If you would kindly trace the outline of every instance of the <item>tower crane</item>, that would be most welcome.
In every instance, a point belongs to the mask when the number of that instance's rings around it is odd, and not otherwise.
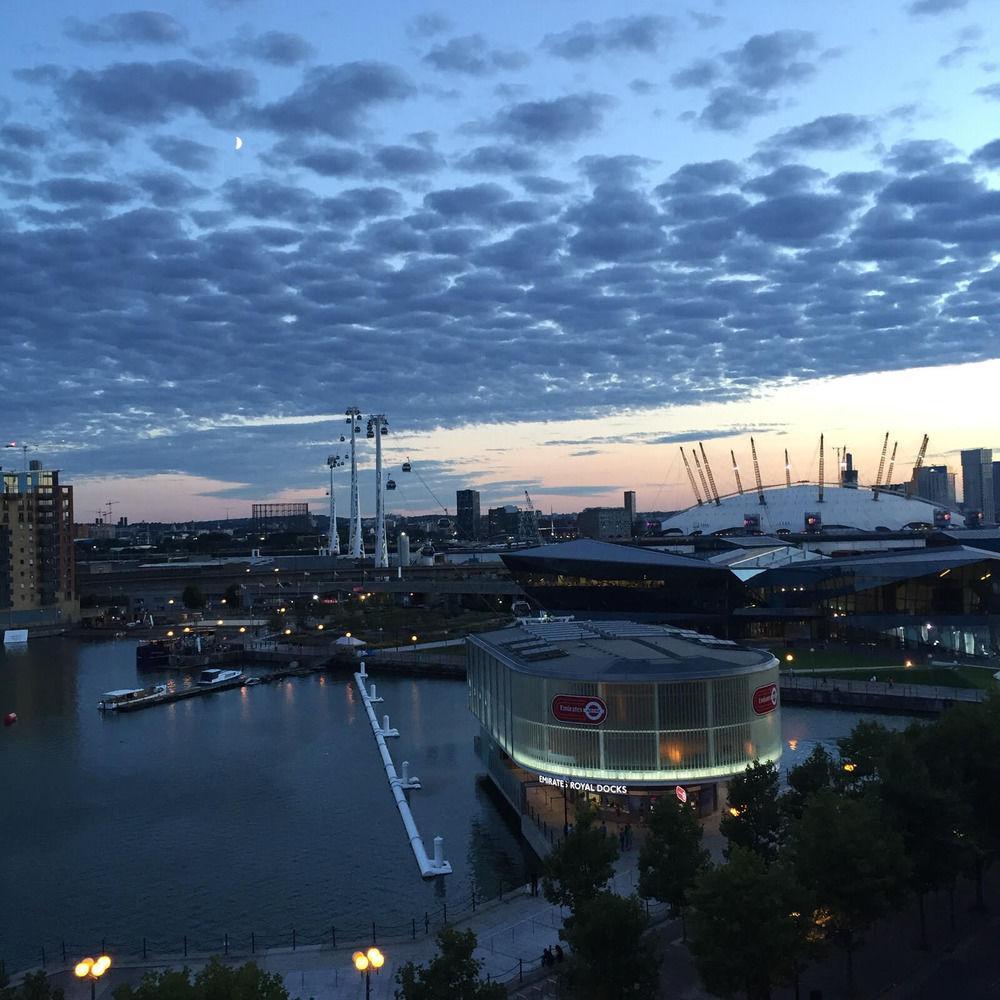
[[[753,464],[758,497],[758,503],[761,505],[766,505],[766,501],[761,480],[759,465],[754,439],[752,436],[750,439]]]
[[[697,485],[687,457],[682,446],[680,450],[682,458],[689,480],[693,492],[698,506],[702,505],[703,501],[699,493]]]
[[[715,505],[719,506],[721,503],[707,456],[703,444],[699,441],[699,447],[704,463],[705,470],[708,478],[708,482]]]
[[[732,467],[734,474],[737,490],[739,495],[743,495],[744,491],[742,485],[738,466],[735,457],[734,451],[731,448],[731,453]]]
[[[916,492],[918,476],[919,471],[922,466],[929,440],[929,436],[925,433],[916,459],[913,468],[910,480],[906,489],[906,496],[911,499]]]

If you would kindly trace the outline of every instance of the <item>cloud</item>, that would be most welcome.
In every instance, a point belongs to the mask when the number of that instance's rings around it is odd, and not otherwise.
[[[346,64],[315,67],[306,72],[302,85],[285,98],[259,108],[256,116],[262,125],[278,133],[288,135],[325,135],[335,138],[349,138],[361,133],[367,113],[383,104],[404,100],[415,95],[416,89],[401,71],[391,65],[375,62],[355,62]]]
[[[1000,83],[994,83],[976,89],[975,93],[992,101],[1000,101]]]
[[[621,53],[655,55],[672,35],[673,23],[669,18],[654,15],[637,15],[628,17],[611,19],[598,24],[588,21],[578,23],[569,31],[545,36],[541,46],[552,55],[572,61],[586,60],[602,54]]]
[[[83,115],[97,115],[129,124],[159,124],[185,111],[196,111],[211,121],[252,94],[255,88],[254,78],[244,71],[211,67],[187,60],[157,62],[116,63],[96,71],[76,70],[57,85],[57,92],[68,109]]]
[[[934,16],[964,9],[967,5],[968,0],[913,0],[907,6],[908,13],[915,16]]]
[[[439,171],[444,165],[443,157],[436,151],[419,146],[393,145],[380,148],[374,154],[373,158],[388,175],[423,175]]]
[[[36,191],[44,200],[59,203],[90,203],[104,205],[115,205],[132,200],[135,192],[127,186],[108,181],[96,181],[88,178],[76,177],[61,177],[44,181],[36,186]]]
[[[515,51],[504,51],[490,48],[483,36],[476,34],[453,38],[445,43],[435,46],[421,59],[424,63],[441,72],[456,73],[474,76],[486,76],[501,70],[516,70],[526,65],[529,60],[526,54]]]
[[[9,146],[14,146],[22,150],[31,150],[44,148],[48,142],[48,137],[44,131],[25,124],[9,122],[0,128],[0,141]]]
[[[772,99],[749,93],[737,87],[721,87],[711,92],[709,101],[698,116],[698,122],[714,130],[735,132],[740,131],[754,118],[770,113],[778,107],[778,102]]]
[[[970,158],[973,162],[978,163],[990,168],[995,168],[1000,167],[1000,138],[980,147],[974,152]]]
[[[723,59],[731,68],[738,83],[764,94],[778,87],[800,82],[814,74],[815,68],[812,63],[802,61],[799,56],[816,48],[815,36],[811,32],[784,30],[764,35],[754,35],[739,48],[724,54]]]
[[[296,162],[317,174],[328,177],[340,177],[362,174],[370,164],[369,159],[357,150],[349,147],[328,147],[323,149],[313,150],[300,156]]]
[[[467,172],[480,173],[494,173],[521,172],[537,170],[539,166],[539,160],[534,152],[517,146],[505,145],[487,145],[477,147],[462,155],[454,164],[457,168]]]
[[[699,59],[672,75],[670,79],[675,88],[681,89],[692,88],[702,88],[710,86],[722,75],[722,69],[718,63],[709,59]]]
[[[482,130],[532,145],[569,142],[598,131],[602,125],[604,113],[615,103],[609,96],[595,93],[580,93],[552,99],[524,102],[510,105],[498,112],[490,122],[482,126]]]
[[[153,11],[134,11],[126,13],[111,14],[95,21],[87,22],[71,17],[64,22],[64,31],[67,37],[84,44],[157,45],[172,45],[181,44],[187,39],[187,30],[169,14]]]
[[[870,117],[843,113],[819,117],[809,122],[783,130],[767,140],[765,146],[789,150],[842,150],[850,148],[871,137],[875,132],[875,123]]]
[[[407,34],[415,38],[425,38],[446,32],[451,29],[452,24],[449,18],[441,12],[427,12],[414,17],[406,26]]]
[[[206,170],[211,167],[217,155],[217,151],[210,147],[186,138],[171,136],[157,136],[149,141],[150,148],[163,160],[182,169],[197,171]]]
[[[293,66],[308,59],[315,51],[314,47],[301,36],[293,33],[274,31],[268,31],[259,35],[240,38],[232,43],[233,52],[278,66]]]

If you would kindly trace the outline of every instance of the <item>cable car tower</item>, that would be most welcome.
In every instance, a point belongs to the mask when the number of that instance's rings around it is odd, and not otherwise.
[[[356,457],[356,435],[360,430],[360,424],[361,410],[354,405],[345,409],[346,421],[350,426],[351,501],[349,542],[349,555],[356,560],[363,556],[363,544]]]
[[[328,455],[327,464],[330,471],[329,500],[329,517],[330,521],[328,533],[328,545],[327,554],[334,556],[339,556],[341,551],[337,525],[336,502],[334,488],[334,470],[339,467],[343,467],[348,456],[342,456],[335,454]],[[340,440],[344,440],[343,434]]]
[[[366,437],[375,439],[376,531],[374,561],[375,568],[388,568],[388,558],[384,511],[384,490],[386,485],[382,473],[381,436],[389,433],[387,418],[384,414],[374,414],[368,417]]]

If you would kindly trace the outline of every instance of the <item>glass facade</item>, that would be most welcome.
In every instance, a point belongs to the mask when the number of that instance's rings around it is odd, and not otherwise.
[[[472,639],[468,647],[468,679],[471,710],[500,747],[524,769],[565,777],[655,785],[662,785],[728,777],[743,770],[752,760],[778,760],[781,750],[779,709],[760,715],[753,708],[754,691],[778,682],[778,663],[772,660],[753,671],[702,679],[662,679],[640,683],[569,680],[519,670]],[[599,725],[574,725],[559,721],[552,713],[552,700],[558,695],[599,697],[607,704],[607,718]]]

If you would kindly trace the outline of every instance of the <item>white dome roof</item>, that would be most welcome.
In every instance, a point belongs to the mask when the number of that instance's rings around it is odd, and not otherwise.
[[[881,492],[875,502],[871,489],[825,486],[823,503],[818,502],[818,484],[794,484],[789,487],[771,487],[764,490],[766,505],[759,504],[756,490],[721,498],[718,506],[710,501],[671,516],[662,522],[662,530],[679,529],[684,535],[698,531],[709,534],[728,529],[743,530],[746,516],[759,516],[762,533],[773,534],[783,528],[796,533],[806,531],[805,518],[807,513],[819,513],[823,528],[843,527],[863,531],[874,531],[880,528],[896,531],[914,523],[934,524],[934,511],[944,508],[925,500]],[[952,510],[952,524],[959,526],[963,523],[957,511]]]

